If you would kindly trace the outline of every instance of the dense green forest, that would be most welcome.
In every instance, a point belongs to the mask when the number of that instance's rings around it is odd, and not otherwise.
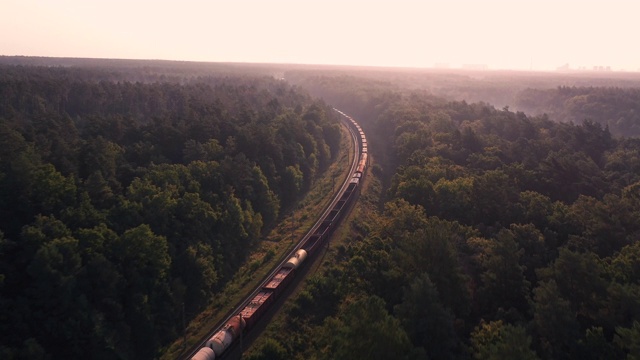
[[[332,161],[340,147],[341,129],[330,108],[274,77],[239,75],[237,69],[216,74],[201,68],[145,66],[134,61],[126,66],[30,66],[0,65],[0,358],[101,359],[141,359],[157,357],[159,347],[181,334],[183,312],[194,315],[204,307],[234,273],[263,232],[275,224],[282,210],[290,207]]]
[[[465,359],[636,359],[640,353],[640,139],[614,137],[608,128],[586,117],[590,112],[580,109],[585,117],[573,123],[554,123],[547,115],[531,116],[486,104],[444,100],[422,89],[413,89],[365,75],[325,75],[297,72],[294,77],[299,84],[313,84],[312,91],[354,115],[366,132],[374,162],[363,203],[352,223],[349,238],[333,247],[322,271],[311,277],[286,310],[282,320],[272,325],[268,337],[251,352],[250,359]],[[585,98],[586,106],[601,104],[611,109],[635,95],[636,90],[617,91],[608,88],[576,89],[540,90],[541,96],[559,91],[594,94]],[[609,94],[608,100],[595,94]]]
[[[68,59],[16,59],[0,57],[0,358],[42,358],[155,359],[160,349],[181,333],[182,314],[195,315],[219,293],[266,231],[272,228],[334,160],[340,146],[341,130],[327,103],[353,116],[366,132],[373,163],[345,239],[333,239],[321,270],[312,274],[246,358],[253,359],[621,359],[640,358],[640,146],[637,112],[639,82],[635,78],[497,74],[454,74],[408,70],[339,68]]]

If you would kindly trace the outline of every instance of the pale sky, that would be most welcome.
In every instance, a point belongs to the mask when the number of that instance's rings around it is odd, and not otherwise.
[[[226,62],[259,62],[430,67],[442,62],[456,68],[463,64],[487,64],[491,68],[551,70],[567,63],[574,69],[579,67],[608,66],[615,70],[640,70],[640,1],[634,0],[501,0],[379,0],[296,0],[0,0],[0,55],[184,60]]]

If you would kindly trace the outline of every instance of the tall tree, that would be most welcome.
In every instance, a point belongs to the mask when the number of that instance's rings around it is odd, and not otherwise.
[[[387,313],[383,299],[373,296],[347,304],[343,312],[336,318],[328,318],[323,325],[319,341],[323,349],[320,357],[328,359],[386,359],[391,358],[402,359],[409,355],[411,348],[409,338],[396,319]]]

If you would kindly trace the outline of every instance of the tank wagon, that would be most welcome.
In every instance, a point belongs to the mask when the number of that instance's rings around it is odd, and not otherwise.
[[[359,160],[358,165],[346,189],[330,211],[325,216],[320,224],[310,236],[304,240],[300,248],[265,284],[244,308],[230,319],[226,324],[207,341],[205,347],[201,348],[191,359],[196,360],[213,360],[222,356],[242,335],[250,330],[278,298],[294,277],[307,258],[313,255],[325,242],[331,235],[355,199],[359,184],[365,173],[367,165],[367,146],[365,134],[355,120],[335,108],[334,110],[347,119],[358,133],[359,153]]]

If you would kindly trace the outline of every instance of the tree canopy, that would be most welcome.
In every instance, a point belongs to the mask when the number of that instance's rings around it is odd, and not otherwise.
[[[81,358],[90,354],[94,358],[155,358],[160,347],[175,338],[180,330],[181,303],[187,314],[197,314],[233,275],[263,233],[278,222],[281,210],[292,206],[336,156],[340,145],[340,127],[329,106],[278,80],[259,76],[202,75],[185,72],[180,78],[163,76],[167,70],[157,70],[144,76],[136,69],[39,67],[1,65],[0,70],[0,298],[0,355],[3,359],[20,358],[43,353],[50,358]]]
[[[339,321],[348,313],[349,305],[380,298],[387,311],[378,317],[398,319],[385,323],[390,337],[405,333],[411,344],[402,354],[407,357],[442,359],[463,358],[488,359],[519,358],[533,359],[612,358],[632,358],[636,357],[639,310],[636,255],[640,234],[638,225],[639,203],[638,139],[615,136],[622,131],[603,120],[614,108],[629,112],[637,89],[557,89],[568,97],[586,94],[582,102],[571,109],[574,118],[560,123],[545,115],[531,115],[482,103],[446,100],[426,91],[419,79],[412,82],[400,73],[395,81],[390,73],[336,73],[300,70],[291,75],[294,80],[351,112],[366,132],[375,164],[365,200],[352,224],[351,234],[337,247],[320,280],[314,280],[306,294],[298,296],[289,314],[310,335],[289,345],[289,354],[312,357],[328,349],[350,351],[352,345],[317,341],[328,328],[319,321],[326,317],[335,332],[350,331],[358,325]],[[331,307],[322,306],[316,283],[331,283]],[[566,101],[551,90],[538,92],[549,101]],[[314,344],[309,350],[299,345],[304,342]],[[600,112],[591,113],[591,106],[600,106]],[[533,98],[533,104],[545,105]]]

